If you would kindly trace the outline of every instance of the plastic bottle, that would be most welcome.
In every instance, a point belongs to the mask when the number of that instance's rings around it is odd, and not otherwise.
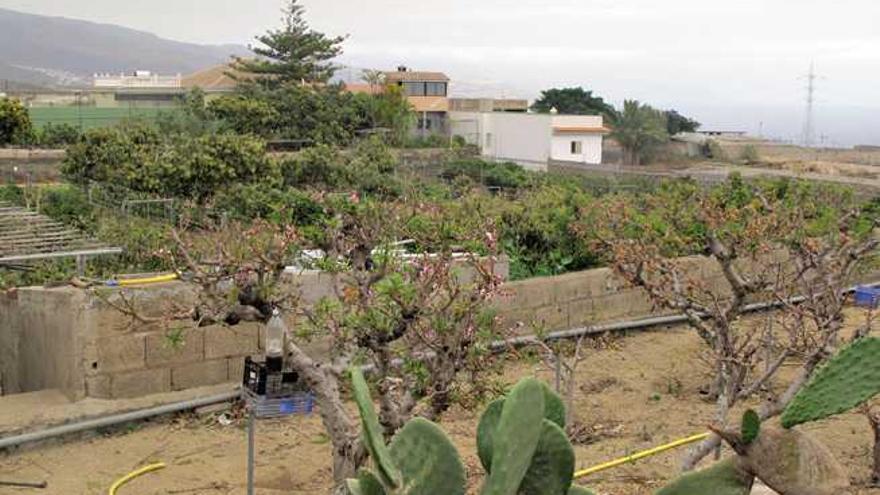
[[[266,361],[267,367],[270,372],[277,371],[281,371],[283,367],[284,342],[286,331],[286,326],[280,314],[279,310],[275,308],[266,328],[266,338],[265,345]]]

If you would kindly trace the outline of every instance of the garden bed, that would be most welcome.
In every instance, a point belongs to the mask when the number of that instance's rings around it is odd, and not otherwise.
[[[578,417],[588,428],[587,443],[576,446],[577,468],[583,468],[705,430],[713,415],[714,405],[700,399],[699,388],[706,380],[706,368],[698,358],[702,345],[693,331],[680,327],[632,334],[614,340],[600,350],[590,350],[579,369],[580,386],[576,398]],[[103,492],[115,479],[137,467],[153,461],[164,461],[168,467],[126,486],[125,495],[192,493],[211,495],[244,493],[246,449],[244,423],[240,420],[223,427],[214,416],[184,416],[171,421],[142,424],[80,442],[51,446],[0,458],[0,478],[48,480],[50,493],[90,494]],[[326,493],[330,483],[330,447],[319,418],[315,415],[259,423],[257,437],[257,495]],[[826,443],[847,468],[857,486],[852,493],[856,495],[880,494],[880,489],[865,488],[870,470],[871,432],[863,415],[846,414],[805,427]],[[604,495],[649,495],[677,472],[683,450],[679,449],[592,476],[581,481]],[[455,409],[443,419],[442,426],[462,453],[473,487],[482,476],[475,452],[474,435],[478,413]],[[539,370],[539,376],[549,380],[549,374],[527,359],[509,363],[504,378],[508,383]],[[863,312],[853,309],[847,311],[848,323],[852,328],[863,321]]]

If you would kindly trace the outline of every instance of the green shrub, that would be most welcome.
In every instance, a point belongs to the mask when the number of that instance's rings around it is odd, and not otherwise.
[[[511,162],[503,162],[499,163],[486,161],[476,158],[455,160],[448,164],[441,173],[441,177],[447,180],[453,180],[458,177],[463,176],[470,178],[475,182],[489,187],[507,189],[515,189],[525,187],[532,178],[532,174],[519,165]]]
[[[297,189],[289,188],[281,189],[261,184],[238,185],[217,195],[213,205],[216,209],[226,212],[235,218],[242,220],[260,218],[283,224],[310,225],[317,223],[324,218],[324,211],[320,204],[307,193]]]
[[[758,163],[760,159],[759,153],[757,147],[751,144],[749,144],[742,148],[740,155],[740,160],[746,164],[751,165]]]
[[[62,167],[63,175],[74,183],[83,184],[93,181],[120,186],[134,191],[190,199],[203,203],[217,192],[232,185],[264,182],[277,185],[282,181],[281,172],[276,163],[267,156],[264,142],[256,137],[227,134],[216,134],[193,137],[182,135],[165,138],[155,127],[141,123],[133,123],[125,126],[88,130],[80,141],[70,147]]]
[[[28,111],[19,100],[5,97],[0,99],[0,146],[12,144],[25,144],[31,140],[32,132],[32,124]]]
[[[388,147],[383,144],[379,138],[372,138],[360,142],[351,155],[344,154],[329,146],[320,145],[306,149],[297,156],[284,160],[280,166],[285,185],[289,187],[315,189],[330,191],[355,191],[361,194],[383,197],[395,197],[401,195],[403,185],[396,175],[397,159]]]
[[[35,143],[43,147],[54,148],[63,148],[78,142],[81,136],[81,133],[78,127],[67,123],[47,123],[43,128],[35,131]]]
[[[71,226],[88,232],[92,232],[96,229],[97,215],[83,190],[77,187],[69,185],[48,188],[41,200],[40,209],[42,213]]]
[[[450,146],[451,144],[450,138],[442,134],[434,133],[423,136],[412,136],[407,139],[404,144],[404,147],[409,148],[445,148]]]

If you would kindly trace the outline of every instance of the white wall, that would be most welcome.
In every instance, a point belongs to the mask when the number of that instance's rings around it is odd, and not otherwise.
[[[554,132],[552,137],[551,158],[555,160],[592,164],[601,164],[602,154],[603,134],[599,132],[577,132],[565,131],[563,132]],[[553,128],[561,129],[582,128],[603,129],[603,116],[585,115],[554,115],[552,121]],[[571,145],[573,141],[581,142],[581,153],[571,154]]]
[[[462,135],[469,143],[479,145],[483,157],[499,161],[512,161],[520,164],[526,168],[536,170],[546,170],[551,148],[551,115],[493,112],[450,112],[450,127],[452,135]]]
[[[602,152],[603,136],[597,133],[581,134],[566,133],[552,136],[552,145],[551,158],[554,160],[594,164],[600,164],[602,160]],[[579,154],[571,154],[571,145],[572,141],[578,141],[582,143],[582,152]]]

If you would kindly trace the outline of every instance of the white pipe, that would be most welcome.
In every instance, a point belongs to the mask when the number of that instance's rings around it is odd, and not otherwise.
[[[124,413],[87,420],[8,437],[0,438],[0,450],[55,437],[94,429],[103,428],[129,422],[201,407],[217,403],[228,401],[239,398],[242,393],[238,390],[215,395]]]
[[[240,391],[236,390],[208,397],[201,398],[110,416],[60,426],[0,439],[0,450],[63,435],[134,421],[232,400],[240,397]],[[604,325],[597,325],[553,332],[543,336],[544,340],[554,340],[579,337],[583,335],[635,329],[661,325],[678,324],[686,321],[686,315],[668,315],[613,323]],[[527,345],[536,341],[538,337],[534,335],[527,335],[493,342],[489,345],[492,350],[499,351],[509,347]],[[780,306],[780,302],[746,304],[744,312],[760,311]],[[806,300],[802,295],[786,300],[795,304]],[[372,371],[373,365],[366,365],[361,368],[366,372]],[[880,282],[872,282],[861,286],[880,286]],[[854,292],[856,285],[843,291],[847,293]],[[391,364],[400,365],[403,360],[397,359]],[[423,357],[430,357],[431,353],[426,353]]]

